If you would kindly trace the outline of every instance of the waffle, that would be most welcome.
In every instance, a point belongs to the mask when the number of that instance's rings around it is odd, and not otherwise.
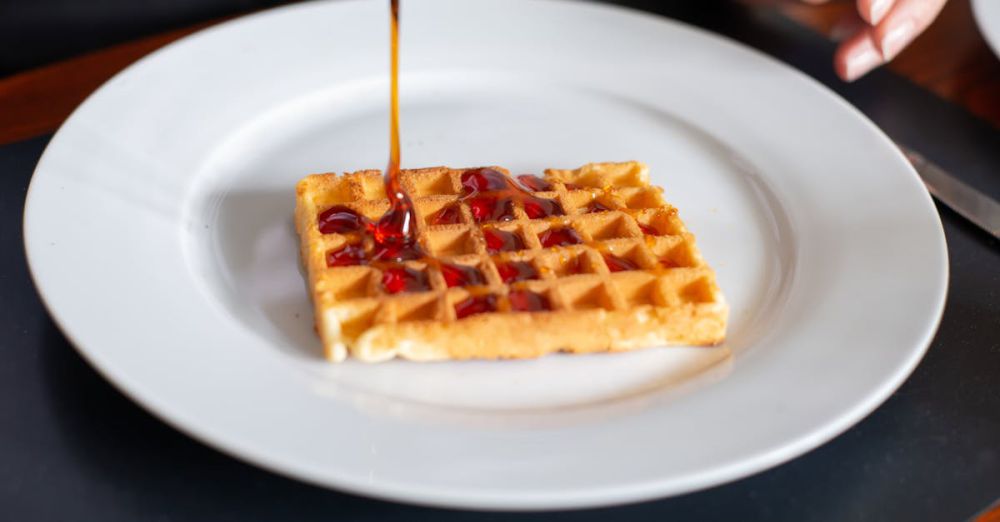
[[[566,215],[531,220],[520,203],[514,205],[512,221],[476,223],[467,201],[462,201],[461,175],[468,170],[439,167],[401,171],[400,181],[416,206],[418,242],[433,258],[398,263],[416,273],[429,289],[391,294],[385,290],[382,265],[328,266],[328,255],[360,243],[359,233],[320,233],[317,216],[334,205],[344,205],[375,221],[389,208],[380,171],[368,170],[341,175],[321,174],[306,176],[297,186],[296,226],[301,238],[301,254],[315,307],[316,328],[328,358],[338,362],[349,356],[372,363],[398,357],[420,361],[479,358],[531,358],[554,352],[624,351],[660,345],[714,345],[724,339],[728,309],[711,269],[705,263],[675,209],[663,200],[662,189],[649,185],[647,166],[637,162],[589,164],[574,170],[546,170],[543,178],[549,186],[534,195],[559,202]],[[483,285],[449,287],[440,263],[476,268],[482,277]],[[582,244],[544,247],[541,241],[559,233],[560,228],[572,229]],[[490,249],[496,231],[512,233],[522,240],[509,251]],[[457,208],[459,224],[434,224],[439,211]],[[459,318],[459,308],[467,312],[471,303],[489,311]],[[524,312],[526,301],[546,309]]]

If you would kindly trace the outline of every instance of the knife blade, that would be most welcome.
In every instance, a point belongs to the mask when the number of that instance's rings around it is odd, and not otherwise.
[[[965,218],[996,238],[1000,238],[1000,203],[956,178],[917,152],[903,145],[897,143],[898,146],[917,171],[931,195]]]

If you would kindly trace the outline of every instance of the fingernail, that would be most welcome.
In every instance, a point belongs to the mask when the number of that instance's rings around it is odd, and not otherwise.
[[[845,73],[847,81],[852,81],[862,76],[871,70],[883,63],[882,57],[877,50],[872,47],[866,47],[857,51],[848,57],[846,63]]]
[[[871,4],[868,18],[871,25],[875,25],[878,24],[888,11],[891,3],[891,0],[874,0]]]
[[[911,40],[914,36],[915,23],[911,20],[907,19],[888,31],[882,40],[880,46],[885,61],[892,60]]]

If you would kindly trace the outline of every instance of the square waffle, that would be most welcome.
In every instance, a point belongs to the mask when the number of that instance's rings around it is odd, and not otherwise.
[[[562,215],[531,220],[522,202],[514,202],[499,222],[474,212],[469,200],[462,199],[462,175],[470,170],[439,167],[401,171],[400,182],[415,203],[417,241],[433,259],[420,259],[377,268],[365,260],[358,234],[320,233],[319,214],[341,204],[374,221],[390,208],[380,171],[309,175],[297,184],[296,226],[301,238],[301,254],[315,307],[316,327],[328,358],[338,362],[349,356],[372,363],[398,357],[415,360],[486,358],[531,358],[554,352],[624,351],[659,345],[714,345],[724,340],[728,309],[711,268],[707,267],[675,208],[663,201],[662,189],[649,185],[647,166],[637,162],[589,164],[574,170],[550,170],[526,183],[536,197],[559,202]],[[345,266],[327,261],[352,252],[356,258]],[[453,224],[436,224],[441,212],[451,209]]]

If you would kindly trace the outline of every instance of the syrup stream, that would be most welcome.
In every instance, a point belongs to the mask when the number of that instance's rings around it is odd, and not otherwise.
[[[485,284],[485,279],[477,268],[443,263],[423,250],[416,240],[416,215],[413,202],[402,186],[400,178],[401,158],[399,96],[399,0],[390,0],[390,143],[389,160],[383,176],[386,195],[390,202],[390,209],[374,223],[348,207],[336,206],[319,215],[321,233],[346,233],[367,231],[373,235],[375,249],[371,260],[384,271],[382,285],[388,293],[425,290],[429,288],[425,272],[391,264],[419,258],[443,271],[448,287]],[[476,221],[506,221],[514,218],[511,205],[516,199],[531,219],[565,215],[565,211],[557,201],[538,197],[526,190],[551,190],[551,184],[533,175],[519,175],[516,181],[493,169],[481,168],[464,174],[462,180],[464,195],[461,199],[471,206]],[[479,296],[477,292],[455,306],[458,317],[497,310],[496,296],[489,294]],[[524,248],[523,241],[514,233],[486,228],[484,232],[491,253]],[[367,264],[363,248],[357,243],[327,254],[327,266]],[[550,308],[547,298],[529,291],[511,290],[510,301],[514,310],[541,310]],[[575,244],[583,241],[571,228],[556,227],[542,233],[544,246]],[[515,262],[501,266],[512,271],[502,277],[505,282],[536,278],[538,274],[533,269],[526,271]],[[612,256],[609,266],[613,271],[636,268],[629,262]],[[445,207],[438,218],[447,217],[448,223],[458,219],[457,207]],[[590,212],[612,210],[602,205],[593,205]]]
[[[390,151],[388,164],[384,174],[385,191],[392,207],[380,219],[374,230],[375,241],[381,247],[375,258],[397,260],[414,259],[425,255],[416,243],[415,225],[416,217],[412,201],[403,189],[400,179],[401,153],[399,122],[399,0],[390,0]]]

